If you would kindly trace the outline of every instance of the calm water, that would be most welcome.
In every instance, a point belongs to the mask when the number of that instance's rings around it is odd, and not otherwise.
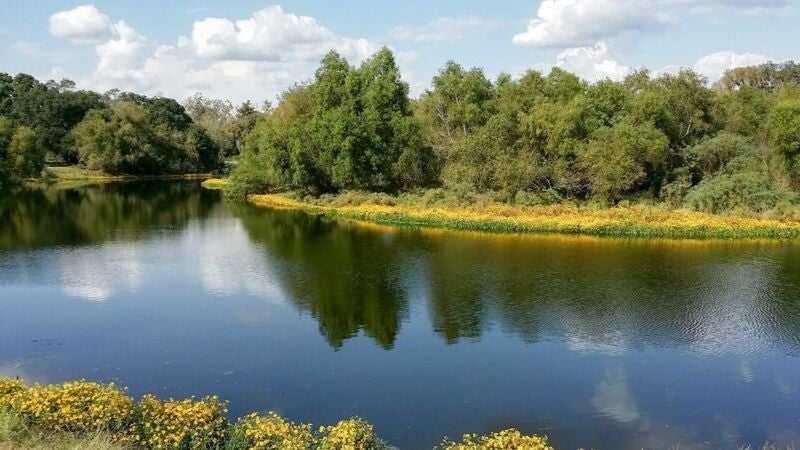
[[[516,237],[415,230],[396,230],[331,222],[299,213],[262,210],[224,203],[218,193],[200,189],[196,183],[143,183],[20,193],[0,200],[0,373],[48,383],[78,378],[120,382],[137,395],[151,391],[165,397],[216,393],[231,401],[234,416],[254,410],[275,410],[293,419],[323,424],[356,414],[370,420],[385,439],[404,448],[429,448],[443,437],[513,427],[549,435],[560,449],[729,448],[768,441],[800,444],[800,245],[767,243],[687,243],[547,237]]]

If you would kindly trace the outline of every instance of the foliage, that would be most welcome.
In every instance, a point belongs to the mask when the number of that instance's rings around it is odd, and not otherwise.
[[[190,399],[162,401],[151,395],[145,395],[138,404],[137,413],[139,417],[135,425],[134,438],[137,444],[150,448],[155,448],[169,450],[201,450],[219,448],[223,445],[226,436],[227,422],[226,417],[227,411],[226,404],[215,397],[208,397],[201,400]]]
[[[647,123],[636,126],[627,122],[623,122],[611,128],[607,127],[601,128],[594,132],[587,146],[579,155],[579,166],[585,171],[592,193],[611,201],[616,201],[622,193],[630,190],[645,179],[648,168],[652,171],[664,165],[668,142],[666,136],[652,125]]]
[[[317,450],[383,450],[389,448],[375,434],[373,426],[361,419],[357,418],[343,420],[332,426],[320,428],[321,437]]]
[[[446,441],[441,445],[441,450],[554,450],[548,443],[546,438],[535,436],[526,436],[516,430],[505,430],[485,436],[482,436],[469,434],[464,436],[462,441],[458,443]]]
[[[236,440],[236,449],[259,450],[310,450],[315,448],[315,438],[310,425],[292,423],[274,413],[270,413],[266,416],[261,416],[257,414],[251,414],[241,419],[235,428],[233,433],[240,436],[232,436],[230,440]],[[227,449],[234,450],[234,444],[229,444]]]
[[[429,176],[430,152],[422,140],[420,127],[412,116],[407,85],[402,81],[392,53],[384,48],[357,68],[353,68],[338,54],[331,52],[323,59],[312,83],[295,87],[285,93],[278,107],[263,119],[257,122],[245,145],[241,161],[231,179],[235,189],[245,192],[260,184],[280,189],[300,189],[316,193],[332,192],[347,189],[390,190],[417,185],[426,182]]]
[[[132,400],[114,384],[104,385],[83,381],[77,381],[56,385],[37,385],[24,389],[20,389],[12,383],[5,382],[7,391],[11,388],[6,400],[9,408],[22,417],[29,423],[47,431],[83,433],[93,431],[121,432],[127,429],[131,421],[134,409]]]
[[[115,101],[110,108],[90,111],[85,118],[72,132],[80,161],[90,169],[101,170],[111,174],[165,174],[209,171],[218,165],[218,151],[216,145],[200,127],[193,123],[180,105],[166,99],[137,97],[124,97],[127,99]]]
[[[41,449],[48,448],[114,450],[128,449],[193,450],[384,450],[391,448],[377,436],[372,425],[359,418],[344,419],[334,425],[321,427],[315,432],[311,425],[291,422],[275,413],[246,415],[233,426],[228,425],[226,404],[215,397],[207,397],[201,400],[190,399],[162,401],[148,394],[137,403],[113,384],[105,385],[83,381],[67,382],[62,384],[25,386],[20,380],[0,378],[0,448]],[[551,450],[543,439],[508,430],[483,438],[466,436],[463,444],[448,444],[447,449],[496,449],[517,448]]]
[[[31,177],[37,177],[42,170],[44,162],[44,155],[37,143],[36,133],[30,128],[23,126],[17,126],[8,118],[0,116],[0,186]]]
[[[100,95],[89,91],[75,90],[75,83],[69,80],[41,82],[26,74],[19,74],[13,77],[4,73],[0,73],[0,116],[5,116],[18,125],[32,129],[36,137],[36,146],[42,154],[49,151],[54,156],[69,162],[77,162],[77,156],[71,141],[70,130],[81,121],[90,110],[103,107]]]

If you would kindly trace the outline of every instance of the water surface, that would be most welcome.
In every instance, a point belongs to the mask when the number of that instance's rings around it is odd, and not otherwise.
[[[150,391],[166,398],[215,393],[230,401],[233,415],[272,409],[294,420],[325,424],[354,414],[368,419],[388,442],[403,448],[429,448],[443,437],[510,427],[549,435],[560,449],[727,448],[770,442],[800,444],[800,244],[766,242],[692,242],[494,235],[377,227],[334,222],[300,213],[272,211],[225,203],[217,192],[203,190],[194,182],[147,182],[18,192],[0,200],[0,374],[49,383],[78,378],[122,383],[136,396]]]

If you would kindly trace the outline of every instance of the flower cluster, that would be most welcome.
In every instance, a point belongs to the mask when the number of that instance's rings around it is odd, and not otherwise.
[[[191,399],[162,401],[151,395],[146,395],[137,403],[116,385],[77,381],[54,385],[41,385],[27,386],[20,380],[0,378],[0,412],[8,412],[36,430],[48,433],[72,433],[81,434],[103,432],[116,442],[126,445],[132,449],[173,450],[335,450],[386,450],[390,448],[375,433],[373,426],[359,418],[343,420],[332,426],[320,427],[316,433],[310,425],[291,422],[274,413],[265,415],[249,414],[232,426],[227,419],[227,404],[216,397],[207,397],[200,400]],[[545,438],[523,435],[515,430],[507,430],[487,436],[466,435],[461,443],[447,442],[441,445],[441,450],[552,450]]]
[[[464,436],[462,442],[458,443],[450,442],[446,441],[442,446],[442,450],[554,450],[549,445],[546,438],[535,436],[522,435],[518,430],[505,430],[486,436],[473,435],[469,434]]]
[[[135,438],[138,444],[149,448],[161,450],[200,450],[221,447],[226,438],[227,418],[227,405],[216,397],[207,397],[201,400],[188,399],[182,400],[172,400],[163,402],[151,395],[146,395],[140,401],[138,407],[139,419],[136,426]]]
[[[76,381],[57,385],[36,385],[26,389],[16,387],[8,397],[8,406],[27,421],[45,430],[82,433],[92,431],[120,432],[128,427],[133,416],[134,406],[133,402],[123,391],[113,384],[106,385],[83,381]]]
[[[386,444],[376,436],[373,426],[362,419],[356,418],[339,421],[336,425],[327,427],[321,427],[320,432],[322,435],[318,448],[320,450],[383,450],[387,448]]]
[[[314,448],[316,440],[311,429],[311,425],[292,423],[272,412],[265,416],[253,414],[247,416],[238,423],[237,428],[242,437],[243,443],[241,447],[248,450],[310,450]]]
[[[26,389],[26,387],[22,381],[17,379],[0,378],[0,409],[10,409],[12,406],[12,400],[16,394]]]

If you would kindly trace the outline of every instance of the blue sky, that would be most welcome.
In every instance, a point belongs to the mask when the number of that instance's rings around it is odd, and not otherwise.
[[[798,58],[800,6],[796,0],[517,0],[494,2],[484,0],[334,1],[288,0],[276,3],[250,0],[98,0],[94,1],[8,0],[0,23],[2,72],[27,72],[41,78],[71,78],[82,87],[100,91],[116,88],[183,98],[196,92],[236,101],[273,99],[282,89],[310,77],[320,56],[333,47],[356,63],[384,44],[392,48],[415,95],[424,90],[435,73],[449,58],[468,66],[482,66],[492,78],[503,71],[517,75],[528,69],[546,71],[557,64],[590,80],[622,77],[631,70],[644,66],[656,72],[691,66],[713,80],[729,67]]]

